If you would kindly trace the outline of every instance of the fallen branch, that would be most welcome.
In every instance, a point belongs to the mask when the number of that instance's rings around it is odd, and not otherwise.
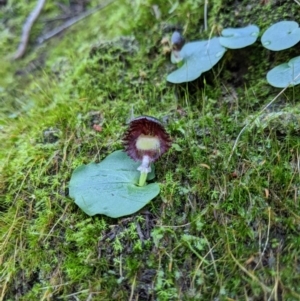
[[[38,0],[38,2],[36,6],[32,12],[31,12],[26,21],[23,27],[22,32],[21,40],[17,50],[13,57],[14,60],[21,58],[25,53],[27,46],[30,34],[31,29],[34,23],[40,14],[46,2],[46,0]]]
[[[109,0],[104,3],[97,6],[65,22],[65,23],[43,35],[37,39],[38,44],[42,44],[44,42],[48,40],[67,29],[80,21],[93,14],[99,10],[104,8],[116,1],[117,0]]]

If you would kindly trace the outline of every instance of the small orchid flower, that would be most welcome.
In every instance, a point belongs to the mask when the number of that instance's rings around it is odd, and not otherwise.
[[[175,64],[180,63],[182,60],[182,56],[181,58],[180,52],[185,43],[185,40],[183,36],[178,31],[174,31],[171,38],[172,49],[171,56],[171,62]]]
[[[183,36],[182,36],[180,32],[176,31],[174,31],[172,35],[171,40],[173,50],[180,51],[184,45],[185,44],[185,40]]]
[[[151,163],[154,162],[162,155],[171,147],[171,139],[169,135],[166,131],[161,123],[156,118],[148,116],[141,116],[134,119],[130,122],[129,127],[123,138],[123,142],[127,153],[133,160],[137,161],[141,161],[141,165],[137,168],[141,173],[139,182],[139,186],[144,186],[148,173],[151,172]]]

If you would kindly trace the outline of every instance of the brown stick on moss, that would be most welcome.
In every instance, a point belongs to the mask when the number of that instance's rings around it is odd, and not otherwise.
[[[115,2],[117,0],[109,0],[105,2],[100,4],[94,8],[84,12],[81,14],[70,19],[60,26],[43,35],[37,39],[38,44],[41,44],[46,41],[59,34],[70,27],[86,18],[87,17],[95,13],[101,9],[102,9]]]
[[[38,0],[38,2],[36,6],[32,12],[31,12],[23,26],[21,40],[17,50],[13,57],[14,60],[21,58],[25,53],[27,46],[30,34],[31,29],[34,23],[40,14],[46,2],[46,0]]]

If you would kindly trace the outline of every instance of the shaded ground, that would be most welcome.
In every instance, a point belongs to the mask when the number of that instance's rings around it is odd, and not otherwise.
[[[36,4],[25,5],[13,0],[1,7],[1,96],[0,205],[1,243],[0,247],[1,285],[0,300],[267,300],[300,300],[299,221],[300,158],[299,153],[299,87],[290,88],[252,122],[240,138],[234,153],[233,146],[243,126],[281,91],[266,84],[265,75],[270,68],[297,55],[297,46],[289,51],[273,54],[258,44],[239,51],[229,51],[212,72],[187,85],[174,86],[166,82],[165,77],[173,68],[161,42],[162,38],[171,34],[174,27],[185,28],[187,40],[207,38],[212,28],[215,35],[223,27],[256,23],[263,31],[272,23],[283,19],[296,20],[300,7],[293,2],[287,4],[282,1],[212,1],[209,5],[208,17],[209,31],[203,32],[204,6],[194,1],[170,4],[163,1],[118,1],[39,47],[34,41],[42,33],[59,25],[46,20],[64,16],[76,6],[80,13],[99,3],[94,1],[63,2],[59,5],[48,4],[34,27],[26,58],[12,63],[6,56],[16,49],[24,18]],[[160,195],[137,214],[125,218],[113,219],[101,216],[87,217],[68,196],[68,185],[71,173],[79,164],[102,160],[112,151],[123,148],[120,141],[132,112],[137,116],[142,114],[151,115],[163,120],[174,141],[173,147],[156,166],[157,181],[162,186]]]

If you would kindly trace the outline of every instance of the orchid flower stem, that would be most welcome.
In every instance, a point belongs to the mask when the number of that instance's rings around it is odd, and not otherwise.
[[[141,186],[141,187],[145,185],[147,177],[147,172],[141,172],[139,182],[139,186]]]

